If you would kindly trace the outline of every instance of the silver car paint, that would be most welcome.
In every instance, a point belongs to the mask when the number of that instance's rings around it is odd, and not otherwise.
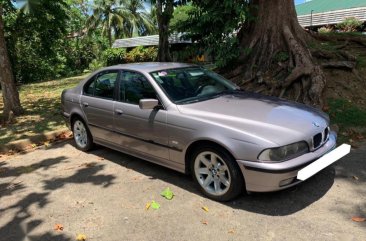
[[[66,91],[63,96],[63,114],[71,120],[72,116],[76,114],[84,119],[91,131],[95,142],[126,153],[163,165],[181,172],[186,172],[186,155],[189,147],[200,141],[210,141],[220,145],[230,152],[237,161],[243,173],[248,191],[272,191],[284,188],[279,186],[280,181],[290,177],[296,177],[297,171],[300,167],[309,163],[332,149],[335,145],[335,137],[333,133],[326,144],[320,148],[297,158],[280,163],[262,163],[257,160],[259,153],[267,148],[276,147],[301,141],[305,141],[312,147],[312,137],[329,125],[329,119],[326,114],[310,107],[276,98],[244,92],[240,94],[228,95],[196,103],[183,105],[176,105],[172,103],[149,74],[150,72],[173,68],[189,67],[193,65],[174,63],[147,63],[114,66],[103,69],[94,73],[73,89]],[[141,110],[138,106],[110,100],[102,100],[98,98],[91,100],[82,95],[82,86],[93,76],[102,71],[115,69],[124,70],[131,70],[141,72],[149,80],[156,91],[164,108],[159,110]],[[91,106],[102,110],[98,110],[93,114],[85,110]],[[83,104],[86,100],[89,105],[86,109]],[[286,170],[279,174],[277,169]],[[295,182],[285,187],[296,184]],[[116,113],[121,110],[122,114]]]

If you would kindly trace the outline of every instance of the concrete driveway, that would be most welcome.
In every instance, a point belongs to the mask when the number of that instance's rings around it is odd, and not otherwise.
[[[329,167],[296,188],[275,193],[243,195],[234,201],[223,203],[214,202],[201,195],[189,176],[101,147],[89,153],[77,151],[70,140],[47,148],[8,157],[0,157],[0,241],[46,240],[76,240],[77,234],[85,234],[88,240],[108,241],[131,240],[276,240],[317,240],[366,241],[366,222],[355,222],[350,219],[355,216],[366,217],[366,148],[357,149],[334,165]],[[170,201],[166,200],[158,194],[166,187],[170,187],[176,196]],[[158,202],[161,206],[159,210],[145,210],[146,203],[152,200]],[[63,224],[63,231],[53,230],[56,224]],[[207,212],[201,207],[208,207]]]

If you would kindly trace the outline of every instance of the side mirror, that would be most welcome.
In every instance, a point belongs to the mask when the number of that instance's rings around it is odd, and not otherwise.
[[[158,106],[159,101],[156,99],[141,99],[139,102],[139,108],[142,109],[153,109],[157,106]]]

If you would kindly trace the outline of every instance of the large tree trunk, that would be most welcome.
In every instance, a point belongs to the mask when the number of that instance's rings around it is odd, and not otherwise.
[[[256,85],[257,89],[263,90],[269,94],[288,98],[308,104],[319,107],[323,106],[322,93],[326,83],[325,77],[321,69],[318,65],[314,64],[312,56],[306,44],[311,40],[311,36],[299,26],[293,0],[252,0],[249,4],[249,11],[251,16],[254,17],[252,21],[248,20],[239,32],[238,36],[242,53],[234,69],[230,71],[228,77],[243,85]]]
[[[157,7],[157,17],[159,32],[159,38],[158,57],[158,61],[163,62],[170,62],[172,61],[169,48],[169,27],[170,21],[172,17],[173,11],[174,11],[173,0],[158,0],[156,1]]]
[[[0,3],[0,82],[2,90],[3,101],[4,105],[3,114],[3,119],[8,122],[11,110],[14,115],[18,115],[22,114],[23,110],[20,103],[19,96],[14,80],[14,77],[12,71],[11,65],[8,54],[5,40],[4,31],[4,25],[2,17],[3,9]]]

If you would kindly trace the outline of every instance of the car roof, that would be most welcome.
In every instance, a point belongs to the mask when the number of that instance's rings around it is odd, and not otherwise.
[[[168,69],[179,68],[192,67],[196,67],[197,65],[185,63],[169,62],[145,62],[143,63],[133,63],[116,65],[104,68],[103,70],[114,69],[123,69],[134,70],[142,72],[153,72]]]

